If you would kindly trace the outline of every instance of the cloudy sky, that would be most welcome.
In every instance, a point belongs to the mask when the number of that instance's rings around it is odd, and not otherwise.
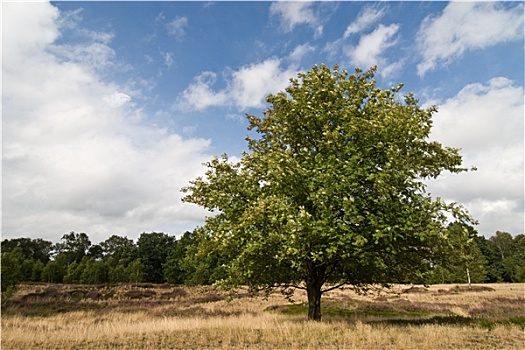
[[[319,63],[338,64],[349,70],[379,65],[378,84],[386,89],[403,81],[405,92],[414,92],[423,106],[435,104],[439,107],[431,137],[449,146],[462,148],[465,166],[477,166],[478,172],[447,176],[428,184],[433,195],[463,204],[479,222],[478,233],[490,237],[497,230],[523,234],[524,214],[524,7],[522,2],[491,3],[395,2],[84,2],[22,3],[2,2],[2,238],[29,237],[58,241],[67,231],[86,232],[95,244],[114,234],[137,238],[141,232],[155,231],[178,235],[203,223],[204,210],[181,202],[180,188],[204,171],[202,163],[223,152],[238,158],[246,146],[247,124],[245,113],[263,115],[265,95],[285,89],[289,79]]]

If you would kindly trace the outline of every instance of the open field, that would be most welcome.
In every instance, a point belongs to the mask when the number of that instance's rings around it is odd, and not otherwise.
[[[476,285],[471,292],[465,286],[437,285],[429,288],[398,286],[395,293],[360,296],[349,290],[335,290],[323,296],[323,322],[310,322],[306,320],[305,296],[297,292],[292,305],[280,294],[272,295],[266,300],[243,291],[231,294],[208,287],[184,287],[143,284],[116,286],[22,285],[11,299],[2,305],[2,349],[285,349],[525,349],[525,286],[521,284],[502,284]]]

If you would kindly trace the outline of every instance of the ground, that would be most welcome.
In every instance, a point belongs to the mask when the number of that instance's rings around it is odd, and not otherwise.
[[[523,284],[497,284],[475,285],[470,289],[465,285],[397,286],[388,293],[377,291],[367,296],[358,295],[350,290],[335,290],[323,296],[322,304],[323,322],[307,321],[306,295],[296,293],[293,304],[277,293],[266,299],[242,289],[232,293],[209,287],[188,287],[146,284],[110,286],[58,285],[33,284],[20,286],[14,295],[2,304],[2,349],[261,349],[525,349],[525,289]]]

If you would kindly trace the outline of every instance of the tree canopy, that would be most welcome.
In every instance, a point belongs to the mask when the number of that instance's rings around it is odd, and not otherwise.
[[[182,191],[188,194],[182,200],[200,205],[216,214],[207,218],[199,234],[204,249],[221,251],[228,255],[228,283],[249,285],[258,288],[286,287],[306,290],[309,303],[308,319],[321,320],[320,302],[323,293],[347,284],[363,292],[371,285],[414,280],[421,281],[441,250],[435,249],[450,231],[446,230],[450,217],[464,224],[473,221],[462,207],[431,196],[426,190],[424,180],[437,177],[444,171],[457,173],[465,171],[458,149],[447,147],[429,139],[435,107],[421,108],[412,93],[401,95],[402,83],[390,89],[378,88],[374,79],[376,68],[351,74],[346,71],[321,65],[292,79],[285,91],[269,95],[266,100],[270,105],[262,117],[248,115],[249,129],[257,131],[259,138],[247,138],[249,151],[236,163],[230,162],[228,156],[216,157],[206,164],[208,169],[205,175],[194,180]]]

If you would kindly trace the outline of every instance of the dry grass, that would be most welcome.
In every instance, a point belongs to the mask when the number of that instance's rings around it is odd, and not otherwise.
[[[488,286],[495,290],[470,291],[452,286],[434,286],[427,290],[420,287],[407,292],[407,287],[399,286],[396,294],[361,296],[347,290],[330,292],[323,299],[323,322],[308,322],[305,315],[304,295],[296,295],[296,303],[292,305],[280,295],[273,295],[267,300],[252,297],[247,292],[231,295],[206,287],[183,288],[171,286],[142,285],[113,287],[55,286],[28,285],[21,288],[11,301],[2,306],[2,349],[277,349],[525,349],[524,327],[525,321],[524,285],[501,284]]]

